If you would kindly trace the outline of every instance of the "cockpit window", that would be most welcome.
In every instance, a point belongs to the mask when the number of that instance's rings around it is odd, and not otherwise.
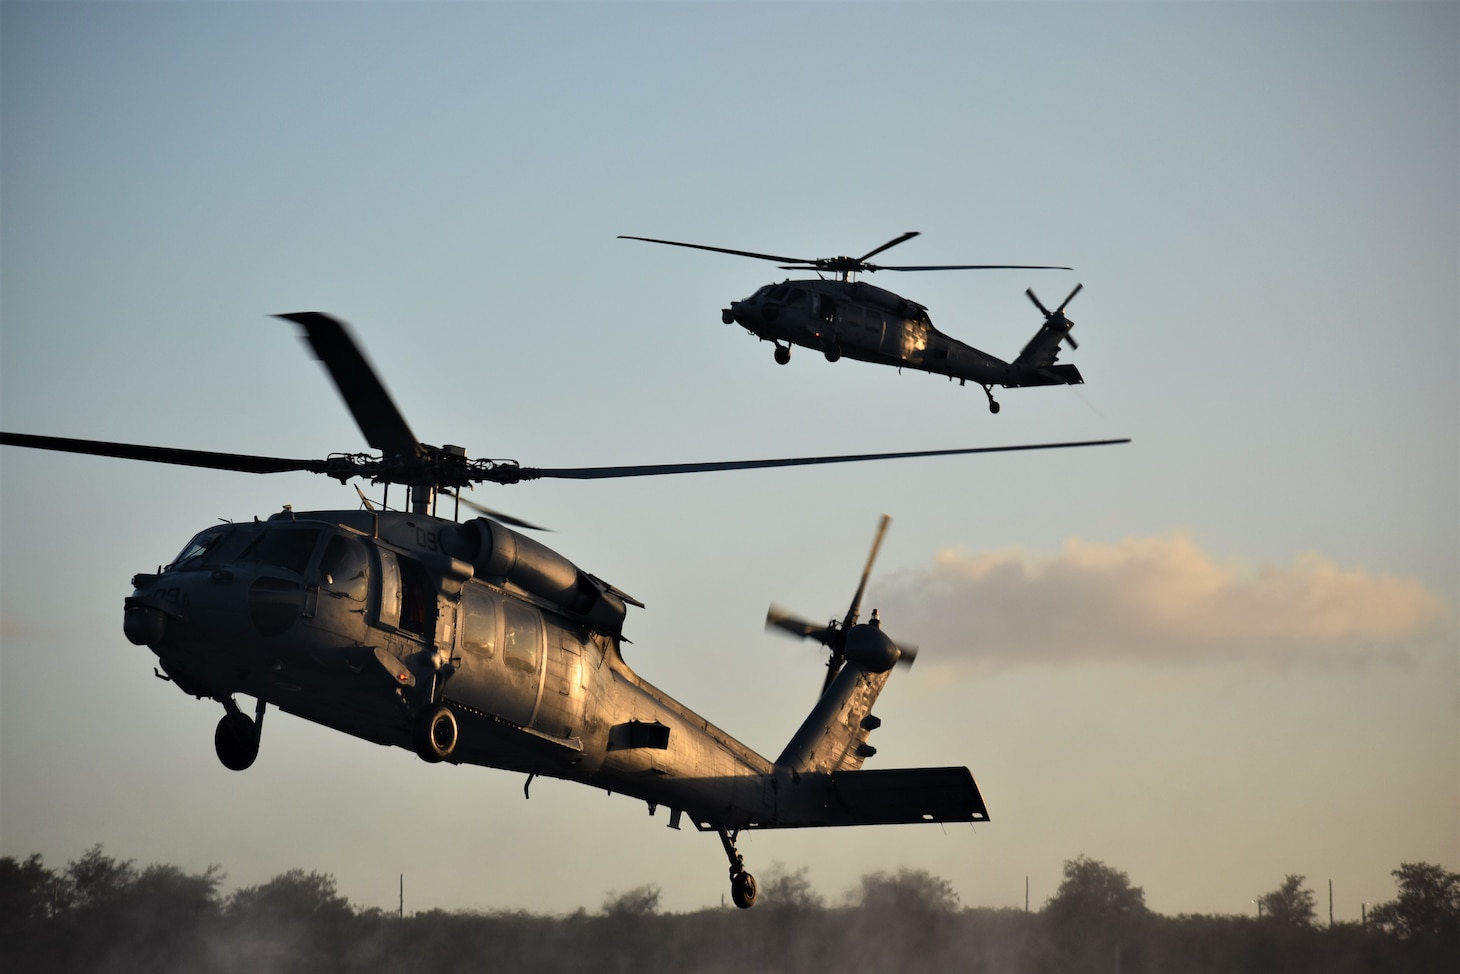
[[[368,579],[366,550],[359,541],[345,535],[335,535],[330,539],[320,563],[321,580],[331,591],[338,592],[360,601],[364,601]]]
[[[774,285],[766,295],[766,300],[777,302],[784,300],[787,290],[786,285]]]
[[[221,542],[232,530],[231,526],[223,525],[198,533],[166,568],[172,570],[185,570],[199,567],[206,562],[209,553],[217,550]]]
[[[245,554],[245,559],[289,570],[303,576],[320,534],[317,528],[274,526],[270,525]]]
[[[787,302],[788,307],[794,307],[806,304],[806,292],[800,288],[794,288],[790,290]]]

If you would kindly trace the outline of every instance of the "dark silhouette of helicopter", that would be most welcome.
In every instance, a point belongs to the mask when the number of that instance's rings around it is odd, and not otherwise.
[[[724,324],[738,323],[761,340],[774,342],[776,363],[789,364],[792,344],[819,350],[830,363],[846,357],[876,364],[915,369],[979,384],[985,392],[992,414],[1001,411],[991,388],[1081,384],[1084,380],[1074,364],[1055,365],[1061,339],[1074,348],[1078,347],[1070,332],[1074,323],[1064,315],[1064,309],[1084,285],[1078,285],[1054,311],[1048,310],[1029,288],[1025,293],[1044,315],[1044,323],[1013,361],[1009,363],[940,332],[932,324],[925,306],[880,288],[851,279],[854,274],[881,271],[921,271],[1015,269],[1068,270],[1072,268],[1040,265],[881,265],[869,263],[870,258],[920,234],[908,231],[859,257],[795,258],[689,243],[625,235],[621,238],[781,262],[782,269],[812,271],[837,275],[834,279],[789,280],[760,288],[754,294],[721,310]]]
[[[307,471],[386,485],[386,504],[341,511],[281,512],[264,521],[217,524],[197,533],[167,566],[134,575],[122,618],[125,637],[154,651],[162,677],[192,696],[218,701],[225,710],[213,736],[217,757],[229,769],[246,770],[257,758],[267,705],[369,741],[413,749],[422,759],[496,767],[576,781],[666,807],[674,829],[687,817],[698,829],[717,833],[728,856],[733,900],[744,909],[755,903],[756,885],[734,844],[741,829],[988,820],[984,800],[966,767],[862,771],[878,721],[871,710],[895,663],[911,663],[916,650],[882,632],[877,614],[861,623],[861,602],[886,517],[846,615],[821,627],[772,609],[767,626],[825,644],[832,654],[823,690],[812,712],[775,761],[756,753],[632,672],[620,653],[627,607],[643,603],[508,525],[531,526],[494,512],[464,521],[436,515],[438,502],[477,482],[510,483],[541,478],[591,479],[1121,443],[1115,440],[843,456],[584,468],[530,468],[511,461],[469,459],[461,447],[426,445],[417,438],[343,324],[320,313],[281,315],[301,326],[375,453],[300,460],[1,432],[6,445],[254,473]],[[408,511],[388,509],[390,485],[409,489]],[[252,717],[235,703],[236,694],[256,698]]]

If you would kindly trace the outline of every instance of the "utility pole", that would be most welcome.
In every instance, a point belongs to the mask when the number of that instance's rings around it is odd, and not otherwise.
[[[1331,928],[1334,924],[1334,912],[1333,889],[1333,882],[1330,878],[1328,882],[1329,900],[1329,924]]]
[[[1026,874],[1025,881],[1025,898],[1024,909],[1026,913],[1029,912],[1029,878]]]
[[[399,916],[402,920],[404,916],[404,890],[403,873],[400,874],[399,889]]]

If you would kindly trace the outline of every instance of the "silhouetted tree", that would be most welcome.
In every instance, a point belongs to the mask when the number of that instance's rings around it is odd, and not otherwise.
[[[658,914],[662,891],[658,884],[645,884],[621,893],[612,890],[605,898],[602,908],[603,914],[608,917],[637,917]]]
[[[773,864],[765,880],[760,884],[757,908],[762,905],[771,910],[807,911],[821,909],[825,899],[813,889],[807,877],[808,868],[803,866],[789,873],[781,862]]]
[[[922,870],[913,870],[902,868],[894,875],[882,872],[862,876],[859,904],[863,909],[869,909],[891,916],[942,914],[955,912],[959,905],[958,896],[947,881]]]
[[[336,919],[351,914],[348,899],[338,893],[336,881],[332,875],[305,871],[296,868],[279,875],[261,885],[242,888],[229,897],[227,912],[230,917],[254,919],[265,921],[311,919]]]
[[[12,857],[0,858],[0,931],[7,927],[53,917],[59,910],[59,877],[44,866],[40,854],[32,854],[23,863]]]
[[[1398,897],[1375,908],[1370,914],[1371,922],[1405,939],[1431,938],[1448,942],[1460,942],[1460,873],[1451,872],[1437,865],[1419,862],[1401,864],[1400,868],[1392,872],[1399,890]]]
[[[1259,897],[1260,912],[1263,916],[1278,922],[1296,926],[1312,926],[1316,919],[1316,894],[1303,886],[1305,876],[1297,874],[1288,874],[1280,888]]]
[[[1044,912],[1057,923],[1078,919],[1104,921],[1143,916],[1147,913],[1143,889],[1132,885],[1127,874],[1081,854],[1075,859],[1065,861],[1063,868],[1064,877],[1056,893],[1045,905]]]
[[[1083,855],[1063,863],[1064,877],[1055,895],[1047,902],[1041,915],[1050,926],[1057,960],[1056,970],[1139,970],[1141,966],[1136,955],[1147,934],[1143,927],[1148,918],[1143,889],[1132,885],[1126,873]]]
[[[102,845],[98,844],[88,849],[79,859],[68,863],[63,875],[61,895],[66,909],[85,909],[104,905],[118,897],[135,882],[136,873],[131,860],[119,861],[104,854]]]

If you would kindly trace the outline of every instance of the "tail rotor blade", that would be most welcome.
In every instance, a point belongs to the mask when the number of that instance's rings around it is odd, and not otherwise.
[[[1083,283],[1078,283],[1064,301],[1060,304],[1056,310],[1056,314],[1062,313],[1064,309],[1083,288]]]
[[[848,630],[857,622],[861,604],[870,573],[890,520],[890,516],[883,514],[880,520],[868,558],[858,586],[842,626],[843,631]]]
[[[791,613],[778,605],[772,604],[767,611],[765,626],[767,630],[778,630],[798,638],[812,638],[824,644],[828,642],[830,632],[826,626],[809,622]]]
[[[1032,290],[1032,288],[1026,288],[1026,295],[1044,316],[1047,319],[1053,315],[1040,301]]]

